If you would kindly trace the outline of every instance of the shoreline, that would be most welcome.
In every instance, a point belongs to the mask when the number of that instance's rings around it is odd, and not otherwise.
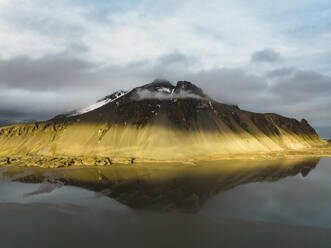
[[[218,161],[241,160],[268,160],[291,159],[296,159],[314,157],[331,157],[331,146],[322,146],[324,147],[319,147],[300,150],[289,150],[280,152],[260,153],[230,154],[214,155],[202,157],[197,157],[189,159],[177,160],[160,160],[143,158],[125,157],[117,157],[119,158],[100,156],[60,156],[62,155],[55,156],[33,155],[30,154],[21,156],[0,156],[0,167],[29,167],[52,168],[69,168],[109,167],[113,165],[128,165],[132,166],[136,164],[167,164],[171,163],[186,164],[190,164],[194,165],[202,161]]]

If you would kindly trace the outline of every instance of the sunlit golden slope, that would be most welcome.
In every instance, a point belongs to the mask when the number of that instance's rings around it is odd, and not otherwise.
[[[38,123],[17,125],[0,129],[0,156],[36,155],[59,156],[106,156],[112,159],[121,158],[130,158],[165,161],[201,158],[233,154],[280,152],[292,149],[297,150],[325,145],[325,141],[321,140],[315,131],[305,120],[299,121],[274,114],[258,114],[241,110],[237,107],[219,103],[209,98],[201,97],[184,99],[172,97],[165,99],[137,99],[137,88],[123,97],[91,112],[76,116],[60,116],[49,121]]]
[[[244,131],[240,132],[234,132],[228,129],[225,124],[219,121],[218,125],[222,131],[194,130],[183,130],[170,126],[154,124],[150,124],[140,127],[129,125],[124,126],[116,125],[110,126],[104,123],[85,123],[53,124],[47,123],[19,125],[1,129],[0,134],[0,156],[35,154],[42,155],[66,155],[71,156],[92,155],[115,157],[130,157],[160,160],[173,160],[195,158],[226,154],[246,153],[280,151],[288,149],[302,149],[324,144],[317,136],[311,136],[303,134],[290,133],[284,130],[280,129],[280,135],[272,135],[268,136],[252,125],[252,129],[256,129],[254,134],[249,133]]]

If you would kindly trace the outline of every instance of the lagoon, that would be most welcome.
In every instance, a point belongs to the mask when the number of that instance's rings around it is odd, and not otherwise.
[[[331,158],[302,158],[300,159],[216,161],[202,161],[197,164],[150,164],[116,165],[109,168],[57,169],[47,169],[24,167],[12,167],[0,169],[0,233],[1,247],[327,247],[331,246],[331,183]]]

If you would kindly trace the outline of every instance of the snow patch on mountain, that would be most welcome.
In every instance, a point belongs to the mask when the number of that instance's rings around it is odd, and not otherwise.
[[[113,93],[112,94],[107,96],[102,99],[101,99],[96,102],[100,102],[105,100],[109,100],[113,101],[123,96],[127,93],[128,93],[128,92],[120,90],[121,91],[117,91]]]
[[[92,111],[101,107],[110,102],[112,101],[109,99],[105,100],[99,101],[98,102],[93,104],[89,106],[76,111],[72,114],[69,115],[69,117],[75,116],[87,113],[88,112]]]
[[[171,94],[172,90],[168,88],[164,87],[159,87],[161,88],[157,88],[156,91],[159,92]]]
[[[122,97],[128,93],[130,92],[120,91],[118,91],[106,97],[87,107],[83,108],[79,110],[74,111],[73,113],[68,115],[68,117],[71,117],[81,115],[90,112],[99,108]]]

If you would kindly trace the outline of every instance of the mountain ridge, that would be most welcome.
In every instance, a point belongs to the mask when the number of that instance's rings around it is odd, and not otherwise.
[[[275,114],[261,114],[242,110],[237,106],[220,103],[207,96],[200,88],[187,81],[179,81],[175,86],[164,80],[156,80],[151,83],[135,88],[130,91],[110,95],[100,100],[103,104],[89,111],[76,111],[80,114],[59,115],[48,121],[4,128],[0,129],[0,156],[15,155],[20,154],[25,155],[29,154],[49,156],[106,156],[112,158],[132,158],[162,161],[183,160],[236,154],[282,152],[290,150],[300,150],[327,145],[305,119],[300,121]]]

